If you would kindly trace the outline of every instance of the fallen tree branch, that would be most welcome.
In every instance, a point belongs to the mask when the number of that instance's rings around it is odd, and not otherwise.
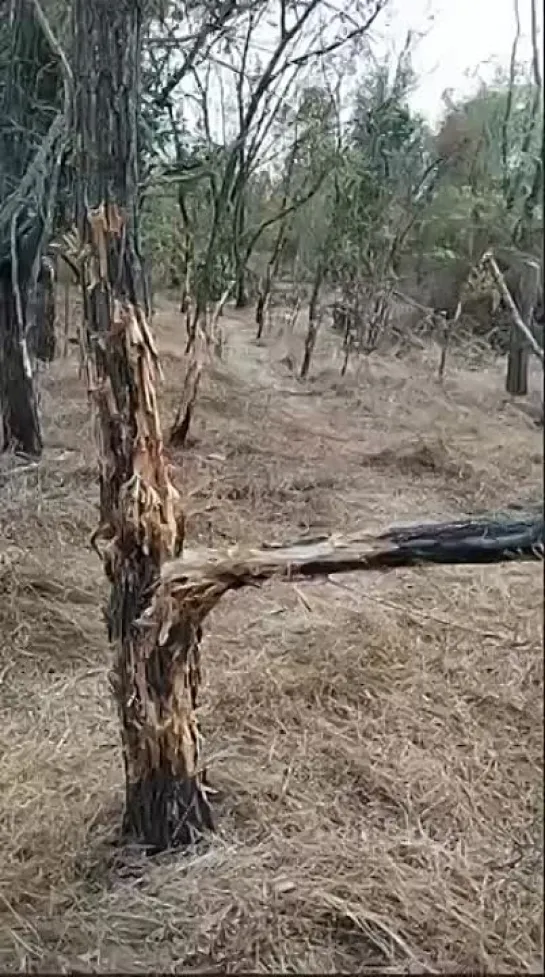
[[[144,642],[145,660],[159,657],[170,689],[182,691],[189,681],[195,697],[200,681],[199,647],[203,621],[227,592],[261,584],[274,577],[286,580],[365,570],[386,570],[425,563],[489,563],[512,559],[543,559],[545,547],[545,521],[541,515],[531,517],[485,519],[391,530],[379,535],[368,534],[348,539],[333,537],[299,541],[286,546],[263,546],[259,549],[237,547],[225,550],[197,550],[163,563],[151,600],[132,625],[135,643]],[[193,778],[189,783],[184,779],[173,796],[178,817],[181,812],[184,825],[196,802],[200,805],[196,817],[192,815],[191,828],[193,832],[212,827],[212,816],[205,775],[201,768],[200,750],[193,745],[190,729],[200,745],[200,736],[194,713],[196,702],[190,704],[183,699],[181,716],[188,725],[178,745],[188,754],[186,764]],[[157,839],[151,828],[141,831],[149,842],[153,838],[155,851],[174,843],[192,841],[193,833],[182,829],[176,820],[173,830],[170,808],[166,828]],[[154,730],[149,718],[144,716],[146,733],[151,738]],[[170,797],[173,789],[169,780]]]
[[[390,529],[380,535],[364,534],[350,538],[332,537],[300,541],[283,546],[264,546],[259,549],[236,547],[223,551],[209,549],[186,551],[182,558],[169,561],[163,565],[160,583],[145,617],[151,617],[167,642],[172,628],[190,620],[194,626],[199,625],[226,592],[249,586],[258,586],[272,578],[291,580],[358,571],[384,571],[427,564],[490,564],[513,560],[543,560],[545,551],[545,521],[541,515],[526,518],[466,520],[454,523],[427,524],[401,529]]]

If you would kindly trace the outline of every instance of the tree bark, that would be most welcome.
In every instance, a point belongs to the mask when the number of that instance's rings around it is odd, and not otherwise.
[[[33,381],[32,369],[26,341],[26,330],[29,293],[33,269],[41,246],[43,226],[38,220],[26,222],[20,229],[17,214],[12,220],[10,242],[3,240],[0,249],[0,403],[2,415],[2,449],[18,451],[33,456],[40,456],[43,447],[40,423]]]
[[[0,390],[2,421],[2,450],[15,450],[31,456],[40,456],[43,448],[39,419],[33,385],[32,370],[25,339],[18,317],[16,297],[13,290],[11,279],[0,276]]]
[[[34,294],[31,320],[27,329],[31,354],[42,362],[47,363],[54,361],[56,350],[55,317],[55,267],[50,258],[44,257],[42,260]]]
[[[271,263],[269,261],[264,277],[260,280],[255,315],[255,319],[257,327],[256,334],[256,341],[260,341],[262,337],[272,290],[272,279],[273,271]]]
[[[170,433],[170,443],[179,447],[185,447],[190,427],[194,405],[198,392],[202,369],[202,365],[195,356],[188,362],[180,403]]]
[[[286,239],[286,220],[284,220],[279,227],[272,253],[268,262],[265,274],[260,282],[259,292],[256,307],[256,323],[257,327],[256,340],[260,340],[262,337],[266,317],[270,301],[274,280],[277,273],[279,264]]]
[[[517,328],[512,324],[510,334],[506,380],[506,392],[513,396],[526,396],[528,392],[528,376],[529,354],[528,348],[523,338]]]
[[[273,578],[291,581],[343,573],[389,571],[404,567],[424,567],[428,565],[486,565],[502,563],[515,559],[522,561],[543,561],[545,554],[545,523],[541,507],[537,506],[525,513],[519,511],[500,517],[488,513],[478,518],[464,518],[454,522],[417,524],[389,529],[379,534],[365,533],[343,538],[339,536],[302,539],[286,544],[271,544],[257,548],[239,546],[227,550],[201,549],[186,553],[183,560],[174,560],[164,566],[156,598],[158,605],[171,598],[177,606],[178,615],[185,604],[191,603],[200,623],[225,593],[249,586],[259,586]]]
[[[242,262],[237,265],[236,271],[235,294],[235,307],[238,309],[246,308],[248,304],[248,300],[246,278],[247,278],[245,265]]]
[[[184,521],[178,494],[171,483],[165,456],[155,388],[159,366],[154,342],[145,312],[145,286],[139,251],[138,216],[138,158],[137,141],[141,47],[140,5],[131,0],[74,0],[74,45],[77,67],[77,129],[80,156],[77,214],[80,239],[88,245],[81,276],[88,349],[87,375],[96,413],[100,463],[100,525],[93,538],[107,540],[102,555],[111,590],[106,616],[114,654],[112,685],[119,711],[126,778],[125,830],[152,851],[190,842],[212,824],[200,763],[200,739],[195,713],[200,677],[199,654],[200,629],[188,612],[168,633],[150,609],[151,594],[165,560],[181,552],[184,536]]]
[[[305,379],[308,374],[315,345],[319,326],[319,317],[318,302],[319,294],[323,279],[325,268],[323,263],[320,259],[316,272],[311,296],[309,304],[308,323],[308,327],[305,341],[304,354],[300,372],[300,378]]]
[[[506,381],[506,391],[513,396],[527,396],[528,390],[529,344],[522,330],[522,324],[531,333],[534,309],[537,303],[540,277],[540,269],[537,262],[526,262],[523,266],[520,277],[518,292],[520,306],[518,310],[522,323],[520,327],[515,318],[511,326]]]

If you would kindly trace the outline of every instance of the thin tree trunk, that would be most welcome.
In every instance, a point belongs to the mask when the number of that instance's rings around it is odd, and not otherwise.
[[[42,239],[42,226],[38,220],[26,232],[18,231],[16,215],[12,221],[8,256],[0,264],[0,403],[2,415],[2,449],[19,451],[29,455],[40,456],[43,447],[39,417],[33,382],[32,368],[26,341],[26,324],[29,293],[33,270]]]
[[[260,283],[259,293],[256,305],[256,309],[255,318],[257,327],[256,336],[256,341],[261,340],[263,333],[268,303],[270,299],[271,289],[271,280],[270,267],[268,264],[264,279]]]
[[[169,439],[171,444],[181,447],[185,447],[189,431],[194,406],[197,396],[202,370],[202,365],[194,356],[190,361],[187,368],[180,402],[171,430]]]
[[[245,187],[248,174],[246,164],[246,148],[242,139],[237,155],[238,170],[233,191],[234,195],[233,200],[235,206],[233,232],[233,254],[235,269],[235,308],[244,308],[248,305],[246,264],[248,256],[244,247],[244,236],[246,228],[246,206]],[[242,72],[237,81],[239,127],[242,134],[245,127],[244,119],[243,74]],[[245,66],[248,49],[247,43],[244,47],[243,60]],[[250,33],[247,34],[247,42],[249,42]]]
[[[318,306],[319,292],[322,284],[325,267],[321,259],[318,264],[314,281],[313,288],[309,304],[308,327],[305,342],[304,354],[300,374],[300,379],[305,379],[308,374],[316,341],[319,324],[319,311]]]
[[[68,356],[70,327],[70,282],[67,280],[64,285],[64,326],[63,349],[63,357]]]
[[[2,421],[2,449],[19,451],[27,455],[40,456],[43,448],[39,419],[33,385],[32,369],[24,335],[19,322],[16,297],[13,291],[11,280],[0,277],[0,390]]]
[[[200,739],[195,712],[200,678],[199,654],[200,626],[189,612],[167,632],[157,616],[150,616],[149,601],[165,560],[181,552],[185,524],[178,494],[169,480],[156,397],[157,354],[144,309],[144,281],[139,253],[137,133],[141,47],[140,5],[129,0],[107,3],[96,0],[74,0],[74,46],[77,65],[77,128],[79,147],[78,225],[81,239],[91,248],[82,266],[82,287],[89,354],[87,368],[97,419],[100,460],[100,525],[94,538],[107,540],[102,556],[111,587],[107,613],[109,636],[114,648],[112,684],[119,711],[126,778],[125,830],[152,851],[190,842],[212,824],[200,763]]]
[[[33,306],[31,320],[27,327],[30,351],[35,358],[45,363],[53,362],[56,352],[55,316],[55,267],[50,258],[43,257],[32,303]]]
[[[540,267],[537,261],[525,261],[522,267],[518,287],[520,310],[516,304],[492,253],[487,253],[484,258],[498,286],[511,315],[512,320],[506,380],[506,391],[513,396],[525,396],[528,391],[529,348],[531,347],[543,364],[544,355],[531,330],[534,309],[538,301],[540,282]]]
[[[447,356],[454,329],[462,313],[462,302],[461,298],[458,302],[453,318],[450,321],[445,313],[439,313],[439,317],[441,321],[441,352],[438,370],[438,378],[441,382],[444,378]]]
[[[241,263],[237,266],[236,273],[235,296],[235,307],[240,309],[245,308],[248,304],[248,300],[246,280],[247,277],[245,265]]]
[[[352,311],[349,307],[345,307],[344,312],[345,318],[343,340],[343,361],[341,367],[341,378],[346,375],[350,354],[353,343],[353,318]]]
[[[271,295],[274,279],[277,273],[286,237],[286,221],[283,221],[279,228],[272,254],[268,263],[265,274],[261,282],[256,307],[256,323],[257,327],[256,340],[260,340],[262,336]]]
[[[245,309],[248,304],[248,295],[246,285],[246,255],[241,245],[242,240],[246,229],[246,203],[244,199],[244,191],[242,190],[237,205],[235,220],[235,231],[233,245],[233,252],[235,263],[235,307],[238,309]],[[244,167],[244,156],[240,165]]]

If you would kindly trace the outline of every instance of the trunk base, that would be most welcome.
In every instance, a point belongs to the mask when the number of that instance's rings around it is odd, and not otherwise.
[[[0,279],[0,412],[2,416],[2,451],[13,451],[31,457],[40,457],[43,448],[31,368],[25,339],[20,334],[15,298],[10,281]]]
[[[133,838],[146,847],[147,854],[156,854],[175,847],[188,847],[200,839],[205,832],[214,830],[211,806],[206,794],[206,789],[194,778],[181,781],[162,773],[155,773],[145,780],[129,785],[127,789],[127,798],[123,821],[123,834]]]

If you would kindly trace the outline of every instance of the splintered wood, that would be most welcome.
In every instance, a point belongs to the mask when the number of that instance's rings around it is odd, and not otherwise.
[[[455,523],[426,524],[387,530],[380,534],[361,534],[347,538],[333,536],[310,540],[300,540],[283,546],[235,547],[224,550],[202,549],[184,553],[183,559],[172,560],[163,565],[160,582],[148,613],[160,625],[163,641],[170,627],[189,620],[198,627],[226,592],[262,584],[273,578],[293,580],[360,571],[390,571],[398,568],[431,564],[487,564],[507,561],[512,559],[542,561],[545,553],[545,521],[540,513],[525,518],[465,520]]]
[[[212,826],[200,769],[200,739],[195,712],[200,679],[199,645],[200,630],[189,615],[168,623],[164,613],[149,613],[148,605],[164,561],[180,555],[184,537],[184,523],[179,494],[173,485],[164,455],[156,388],[160,368],[154,339],[140,306],[111,288],[111,264],[123,263],[124,220],[117,208],[102,206],[89,214],[88,227],[91,248],[83,253],[82,278],[86,292],[87,372],[89,393],[95,408],[96,434],[99,453],[100,523],[92,542],[105,541],[102,557],[111,588],[107,615],[110,640],[114,643],[115,657],[111,680],[119,709],[126,774],[125,828],[152,849],[160,850],[177,843],[189,843],[202,828]]]

